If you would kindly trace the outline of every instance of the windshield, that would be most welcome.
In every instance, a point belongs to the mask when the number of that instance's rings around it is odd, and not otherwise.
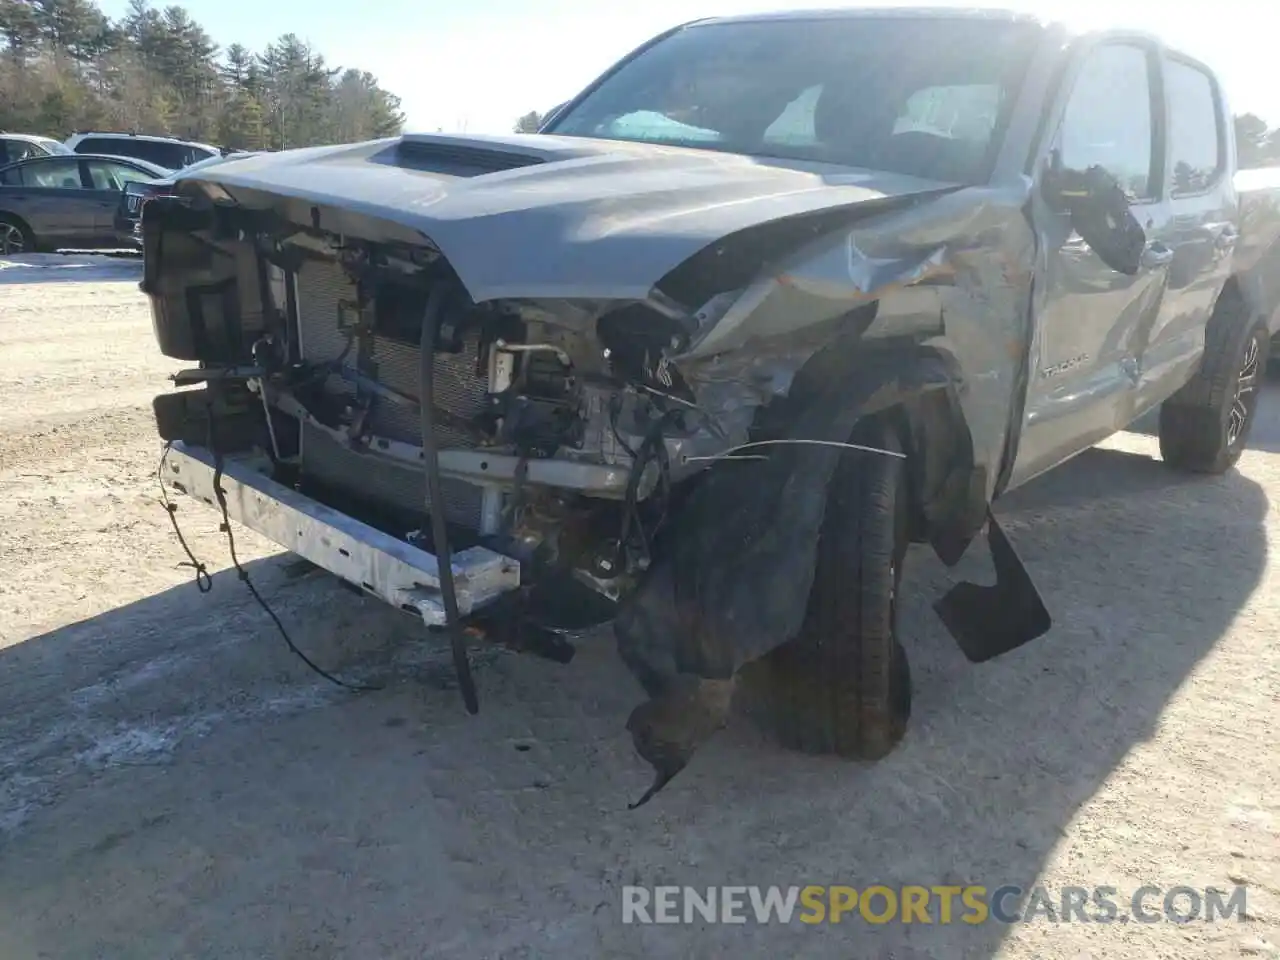
[[[62,143],[50,138],[44,138],[36,138],[36,142],[51,155],[69,155],[75,153],[71,149],[67,147]]]
[[[627,62],[545,128],[547,133],[706,148],[756,156],[814,160],[966,183],[986,181],[1004,119],[1039,32],[1033,24],[968,18],[863,17],[725,22],[689,26],[661,40]]]

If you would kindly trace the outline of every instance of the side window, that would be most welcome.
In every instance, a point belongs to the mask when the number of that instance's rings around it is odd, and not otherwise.
[[[43,156],[44,152],[30,142],[24,141],[9,141],[7,145],[8,149],[8,162],[15,162],[32,157]]]
[[[1169,133],[1174,196],[1192,194],[1206,191],[1216,179],[1224,158],[1219,118],[1218,102],[1212,80],[1201,70],[1187,63],[1172,60],[1168,61],[1165,74],[1170,108],[1170,126]]]
[[[114,156],[137,157],[145,158],[145,142],[126,137],[102,137],[84,141],[77,150],[81,153],[110,155]]]
[[[1149,56],[1142,48],[1121,44],[1107,44],[1091,52],[1083,65],[1071,94],[1059,133],[1058,144],[1065,167],[1082,170],[1098,164],[1115,177],[1134,200],[1154,198],[1156,192],[1152,177],[1154,151]]]
[[[179,144],[163,143],[153,143],[149,146],[153,149],[145,158],[156,164],[172,169],[178,169],[186,165],[185,159],[187,150]]]
[[[82,189],[80,174],[79,160],[73,158],[59,159],[31,163],[23,168],[23,184],[28,187],[63,189]]]
[[[122,164],[99,160],[91,160],[86,162],[94,190],[111,191],[121,191],[127,183],[152,179],[149,175],[132,167]]]
[[[162,141],[139,140],[129,144],[128,152],[116,151],[120,155],[125,155],[138,158],[171,169],[176,169],[186,165],[183,161],[187,151],[181,144]]]

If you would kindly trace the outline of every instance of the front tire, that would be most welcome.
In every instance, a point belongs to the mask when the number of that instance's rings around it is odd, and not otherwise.
[[[1161,406],[1159,416],[1159,444],[1162,458],[1174,468],[1196,473],[1223,474],[1234,466],[1245,449],[1253,423],[1270,343],[1266,325],[1252,321],[1244,301],[1235,293],[1227,293],[1217,307],[1207,330],[1205,353],[1200,372]]]
[[[36,252],[37,248],[36,238],[27,225],[17,218],[6,214],[0,214],[0,255],[12,255]]]
[[[911,680],[906,652],[896,637],[897,594],[908,540],[906,476],[903,459],[853,450],[844,453],[831,482],[806,618],[798,637],[743,669],[742,678],[749,702],[756,706],[763,722],[783,745],[806,753],[833,754],[847,759],[876,760],[888,754],[905,735],[911,704]],[[895,431],[879,421],[870,421],[856,431],[852,441],[897,452],[902,448]]]

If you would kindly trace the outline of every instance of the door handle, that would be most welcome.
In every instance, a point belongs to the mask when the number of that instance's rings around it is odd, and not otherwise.
[[[1171,263],[1174,257],[1174,250],[1160,241],[1154,241],[1145,247],[1141,256],[1141,265],[1148,269],[1155,269],[1166,266]]]

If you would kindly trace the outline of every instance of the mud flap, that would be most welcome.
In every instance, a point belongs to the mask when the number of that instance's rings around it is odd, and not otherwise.
[[[1043,635],[1051,626],[1051,618],[1029,574],[994,515],[987,512],[987,538],[997,582],[989,586],[965,582],[958,583],[933,605],[935,610],[970,662],[984,662],[1014,649]]]

